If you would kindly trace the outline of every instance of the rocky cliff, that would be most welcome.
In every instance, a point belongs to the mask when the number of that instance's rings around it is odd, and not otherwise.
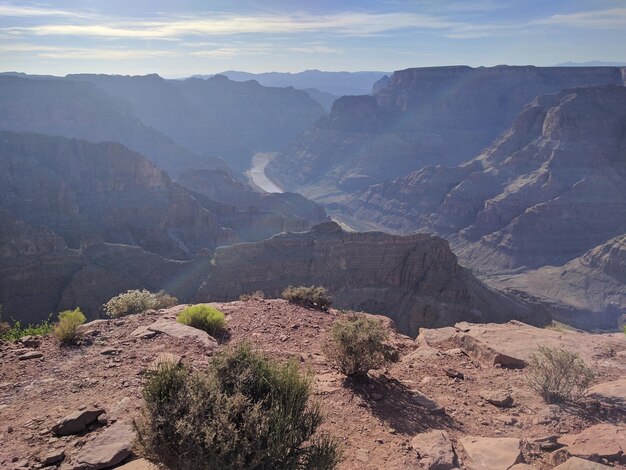
[[[183,168],[228,168],[225,162],[208,154],[198,155],[184,148],[169,137],[145,124],[140,120],[127,103],[104,92],[93,84],[54,78],[39,79],[23,77],[0,76],[0,130],[32,132],[84,139],[94,142],[108,141],[121,143],[146,156],[155,164],[172,175],[176,175]]]
[[[207,79],[193,78],[185,80],[166,80],[157,75],[135,76],[91,75],[68,75],[69,80],[92,83],[110,95],[127,103],[132,112],[148,125],[162,132],[179,144],[200,155],[216,155],[224,158],[232,168],[243,172],[247,169],[255,152],[278,150],[314,123],[324,112],[322,106],[303,91],[287,88],[274,88],[261,86],[257,81],[235,82],[220,74]]]
[[[236,299],[242,294],[262,289],[268,296],[278,296],[287,285],[323,285],[329,289],[337,307],[358,309],[386,315],[393,319],[400,331],[415,336],[420,327],[452,325],[457,320],[471,318],[486,321],[505,321],[511,318],[524,318],[535,323],[546,322],[545,312],[518,299],[487,287],[458,264],[446,241],[424,234],[397,236],[377,232],[353,233],[344,232],[334,221],[314,227],[310,232],[280,234],[262,242],[240,244],[216,250],[212,270],[198,292],[197,300],[225,300]]]
[[[450,238],[463,262],[482,271],[493,271],[526,267],[535,268],[548,264],[562,264],[611,238],[624,232],[626,217],[626,87],[605,86],[573,89],[539,97],[530,103],[503,136],[476,159],[456,167],[429,167],[399,179],[374,186],[353,201],[354,215],[401,232],[424,230]]]
[[[342,201],[341,195],[392,178],[402,177],[429,164],[458,164],[478,154],[508,128],[524,106],[538,95],[557,92],[565,88],[604,84],[623,85],[622,71],[616,67],[593,67],[569,68],[563,67],[500,66],[488,68],[450,67],[416,68],[395,72],[385,87],[378,87],[373,99],[369,95],[336,101],[329,117],[323,119],[293,142],[268,165],[268,173],[284,187],[316,197],[320,201]]]

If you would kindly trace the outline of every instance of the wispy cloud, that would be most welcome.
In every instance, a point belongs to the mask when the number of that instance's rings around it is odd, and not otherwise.
[[[561,14],[553,15],[547,18],[532,21],[531,24],[540,25],[555,25],[568,26],[582,28],[626,28],[626,8],[613,8],[609,9],[580,12],[567,14]]]
[[[90,18],[94,16],[87,12],[85,12],[64,10],[38,6],[29,6],[10,4],[0,4],[0,17],[12,17],[16,18],[25,17],[70,17],[75,18],[79,17],[84,18]]]

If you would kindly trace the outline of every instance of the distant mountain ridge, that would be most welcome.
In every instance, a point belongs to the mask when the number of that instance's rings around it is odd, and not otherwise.
[[[313,88],[337,96],[370,94],[374,83],[390,72],[362,71],[355,72],[308,70],[296,73],[280,72],[250,73],[246,72],[229,70],[215,75],[225,75],[232,80],[240,81],[255,80],[264,86],[281,87],[293,87],[299,89]],[[208,78],[208,75],[195,75],[201,78]]]
[[[340,196],[386,180],[404,176],[425,166],[437,164],[454,165],[474,157],[506,130],[527,103],[539,95],[579,86],[607,84],[624,85],[623,69],[615,67],[590,67],[586,68],[515,66],[481,67],[451,66],[409,69],[395,72],[385,87],[379,89],[373,96],[343,97],[334,103],[331,114],[293,141],[267,167],[268,174],[282,186],[329,203],[342,201]]]

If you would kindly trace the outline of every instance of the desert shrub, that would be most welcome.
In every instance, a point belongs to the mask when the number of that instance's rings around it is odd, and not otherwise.
[[[86,318],[79,308],[74,309],[76,310],[69,310],[58,313],[58,321],[54,329],[54,335],[62,345],[67,345],[76,344],[80,338],[80,335],[77,328],[86,321]]]
[[[217,309],[207,304],[199,304],[187,307],[178,315],[177,320],[180,323],[200,329],[205,331],[211,335],[214,335],[224,330],[226,324],[224,314]]]
[[[139,449],[147,458],[172,470],[297,469],[334,469],[339,461],[339,453],[335,441],[317,431],[323,420],[319,407],[309,401],[311,390],[311,376],[300,373],[295,362],[280,364],[254,351],[247,345],[240,345],[213,358],[205,372],[192,373],[180,366],[165,364],[148,377],[143,393],[145,403],[140,419],[135,422]]]
[[[265,295],[263,291],[258,290],[247,294],[242,294],[239,298],[240,301],[261,300],[265,300]]]
[[[336,363],[342,373],[348,376],[365,376],[370,369],[375,369],[398,359],[398,353],[388,342],[388,334],[387,330],[381,321],[361,314],[348,314],[336,320],[333,324],[330,338],[326,350],[327,356]]]
[[[594,373],[583,361],[577,353],[560,348],[540,347],[535,353],[531,354],[529,362],[528,381],[530,387],[542,396],[545,402],[550,404],[567,401],[576,401],[585,395],[594,377]]]
[[[282,298],[290,302],[310,308],[326,311],[331,305],[332,301],[326,289],[320,286],[312,286],[308,287],[302,286],[294,287],[289,285],[281,294]]]
[[[167,294],[163,290],[157,293],[153,293],[146,290],[129,290],[112,298],[103,306],[107,315],[116,318],[128,315],[141,313],[147,310],[154,309],[167,308],[178,304],[178,299]]]

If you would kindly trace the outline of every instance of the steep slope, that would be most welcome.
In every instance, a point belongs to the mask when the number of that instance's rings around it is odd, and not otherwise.
[[[528,292],[549,300],[571,305],[580,311],[578,315],[566,317],[581,327],[594,327],[600,325],[616,327],[622,315],[621,323],[626,323],[626,234],[616,237],[559,267],[549,266],[512,276],[500,276],[489,280],[490,284],[502,288],[511,288]]]
[[[557,68],[499,66],[490,68],[450,67],[416,68],[395,72],[387,86],[378,89],[374,96],[346,97],[336,101],[329,117],[323,119],[292,143],[267,166],[268,173],[284,187],[325,202],[342,202],[345,194],[388,179],[406,176],[410,172],[431,164],[455,165],[475,156],[508,128],[527,102],[541,94],[557,92],[564,88],[603,84],[623,85],[622,71],[618,67]]]
[[[142,121],[167,135],[183,146],[201,155],[216,155],[224,158],[236,170],[245,171],[248,167],[255,152],[278,150],[314,123],[324,112],[323,107],[304,92],[290,88],[273,88],[261,86],[257,81],[235,82],[221,75],[214,76],[208,79],[166,80],[157,75],[135,76],[91,75],[68,75],[69,80],[91,82],[111,95],[128,103],[131,109]]]
[[[323,285],[330,290],[338,307],[358,309],[389,316],[403,333],[416,336],[419,328],[451,325],[464,318],[485,321],[505,321],[512,318],[525,319],[530,322],[541,323],[548,319],[543,309],[489,288],[472,276],[470,272],[457,264],[457,259],[443,239],[421,234],[400,237],[379,232],[357,233],[344,232],[334,221],[314,227],[310,232],[281,234],[262,242],[240,244],[216,250],[212,270],[198,292],[197,299],[219,301],[236,299],[242,294],[260,290],[271,296],[278,296],[287,285]]]
[[[95,142],[106,141],[119,142],[147,156],[152,162],[173,175],[186,168],[216,168],[227,169],[225,162],[208,154],[196,155],[181,146],[168,137],[140,121],[126,103],[107,94],[92,84],[54,78],[32,78],[9,76],[0,76],[0,130],[33,132],[86,139]]]
[[[98,237],[106,242],[138,246],[167,257],[187,259],[203,248],[212,249],[218,245],[237,241],[237,237],[229,230],[223,228],[215,217],[183,189],[173,184],[167,176],[144,157],[117,143],[93,143],[56,137],[0,132],[0,207],[29,224],[48,227],[63,238],[70,247],[78,248],[82,240]]]
[[[424,230],[448,237],[464,263],[482,271],[494,271],[527,267],[536,268],[548,264],[562,264],[626,230],[626,87],[605,86],[573,89],[537,98],[527,106],[510,129],[492,146],[476,159],[456,167],[428,167],[402,178],[373,186],[352,201],[353,215],[401,232]]]

